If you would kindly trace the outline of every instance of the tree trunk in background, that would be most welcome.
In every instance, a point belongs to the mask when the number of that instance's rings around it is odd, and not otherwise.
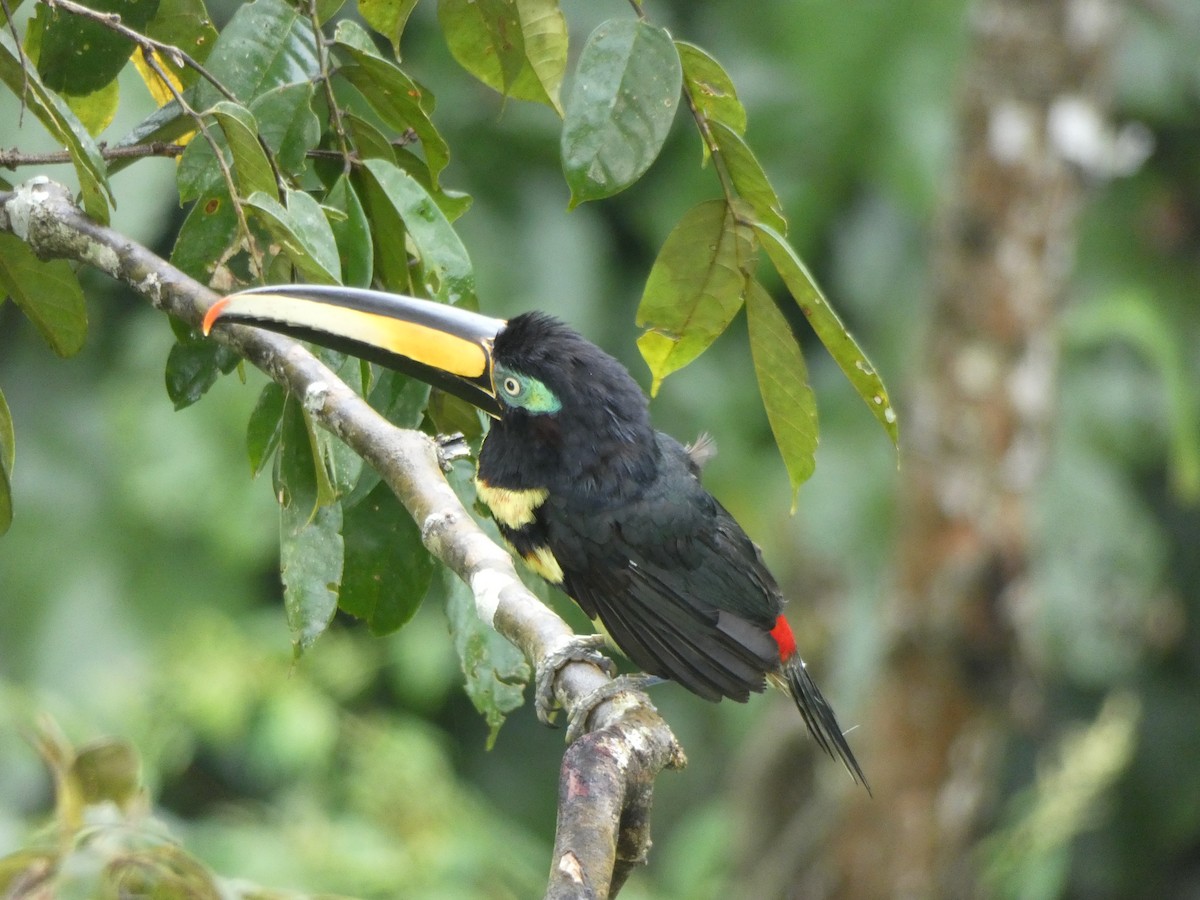
[[[933,306],[907,422],[896,589],[888,602],[886,654],[857,738],[876,797],[853,796],[828,845],[832,892],[845,897],[963,897],[977,894],[972,848],[994,812],[998,779],[1009,735],[1020,714],[1018,622],[1029,598],[1030,501],[1052,438],[1057,376],[1057,320],[1070,278],[1082,187],[1077,161],[1087,163],[1089,124],[1102,121],[1104,76],[1116,10],[1104,0],[980,0],[971,11],[972,40],[960,103],[957,158],[932,253]]]
[[[1087,164],[1089,125],[1102,121],[1104,74],[1116,12],[1106,0],[979,0],[970,11],[971,45],[959,96],[958,149],[932,252],[932,309],[907,410],[895,590],[886,603],[883,659],[853,737],[875,796],[849,791],[820,815],[802,808],[812,845],[787,866],[767,865],[764,870],[790,870],[790,880],[761,885],[755,896],[962,897],[978,895],[973,848],[995,811],[1000,770],[1011,731],[1036,691],[1016,690],[1022,663],[1015,631],[1029,598],[1030,501],[1052,437],[1057,374],[1056,323],[1070,276],[1082,187],[1077,161]],[[830,827],[824,843],[811,832]]]

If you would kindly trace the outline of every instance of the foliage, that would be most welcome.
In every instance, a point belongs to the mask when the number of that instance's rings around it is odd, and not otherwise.
[[[441,186],[450,148],[432,120],[435,96],[400,67],[397,52],[411,4],[367,8],[362,17],[392,44],[389,54],[353,19],[328,20],[334,11],[300,10],[281,0],[259,0],[239,7],[209,47],[210,22],[202,4],[130,3],[115,27],[108,8],[67,2],[50,13],[40,6],[22,50],[10,53],[8,87],[22,96],[39,87],[43,123],[69,143],[89,214],[104,222],[113,196],[100,148],[64,99],[108,90],[130,58],[162,106],[116,144],[130,149],[167,135],[191,135],[177,171],[180,201],[196,201],[174,253],[186,271],[222,287],[294,275],[319,283],[368,283],[475,307],[473,266],[451,223],[466,199]],[[705,162],[712,162],[723,198],[696,206],[671,233],[651,271],[637,318],[646,331],[639,343],[657,389],[663,378],[695,359],[726,329],[755,283],[758,240],[823,340],[896,441],[896,419],[882,385],[787,243],[779,199],[744,139],[747,117],[729,76],[713,57],[694,45],[674,43],[666,30],[640,15],[602,22],[583,45],[567,100],[558,100],[567,65],[567,22],[554,2],[445,3],[437,8],[448,46],[465,69],[505,96],[546,104],[563,117],[561,153],[572,204],[609,197],[637,182],[660,154],[682,97],[700,134]],[[66,266],[44,273],[17,239],[3,242],[5,285],[60,353],[79,346],[85,322],[81,297]],[[808,390],[783,394],[765,380],[761,392],[796,491],[811,470],[816,443],[815,406]],[[167,376],[177,405],[194,401],[226,366],[214,350],[174,354]],[[342,554],[334,548],[325,569],[284,579],[296,591],[313,595],[339,580]],[[299,646],[307,646],[332,614],[332,600],[295,606],[312,612],[292,618]],[[152,39],[168,22],[177,47],[203,47],[202,61]],[[309,477],[294,464],[277,469],[277,485],[286,497],[290,480]],[[285,547],[302,538],[309,513],[299,509],[300,520],[283,530]],[[189,89],[158,60],[165,55],[194,77]],[[771,335],[796,359],[800,346],[787,328]],[[787,428],[797,401],[813,428]],[[339,514],[322,513],[325,531],[340,533]],[[340,501],[321,494],[322,509]],[[72,40],[88,50],[72,56]],[[396,249],[408,246],[412,265]],[[26,58],[38,71],[22,70]]]
[[[516,715],[486,756],[486,731],[455,686],[460,666],[434,603],[411,610],[412,588],[379,598],[343,564],[341,600],[382,632],[414,616],[386,643],[342,614],[300,663],[281,646],[273,499],[266,479],[252,490],[239,472],[274,470],[285,398],[249,372],[249,389],[219,376],[237,363],[181,328],[180,340],[81,271],[52,291],[33,287],[34,325],[0,300],[0,528],[11,528],[0,550],[0,848],[22,846],[52,800],[22,732],[37,709],[51,709],[79,744],[103,732],[125,735],[142,750],[147,784],[178,835],[212,868],[269,884],[387,896],[487,895],[494,861],[513,862],[502,889],[518,897],[535,892],[548,851],[552,785],[536,783],[562,751],[557,738]],[[772,229],[836,297],[840,315],[897,385],[914,376],[938,181],[947,166],[955,68],[963,42],[963,3],[945,0],[845,13],[844,3],[765,4],[742,16],[725,4],[647,4],[648,24],[707,47],[675,41],[685,89],[710,127],[697,155],[688,104],[635,188],[564,214],[560,117],[522,61],[463,78],[441,21],[456,4],[360,1],[356,9],[375,35],[317,4],[345,141],[376,169],[417,182],[472,254],[473,290],[491,313],[550,308],[620,355],[650,270],[699,199],[752,211],[757,280],[777,299],[793,255],[769,243]],[[1082,228],[1074,302],[1064,322],[1056,446],[1035,511],[1036,558],[1028,595],[1004,599],[1021,613],[1022,671],[1045,689],[1012,738],[999,841],[986,845],[1002,888],[1027,882],[1096,897],[1193,891],[1200,782],[1194,697],[1200,679],[1195,505],[1196,255],[1195,9],[1185,0],[1133,10],[1117,59],[1117,118],[1141,120],[1154,136],[1156,153],[1134,176],[1099,186]],[[217,32],[197,2],[161,2],[145,33],[182,48],[235,92],[223,98],[185,61],[140,51],[104,91],[64,99],[36,71],[24,81],[18,40],[0,33],[0,119],[9,142],[69,159],[84,204],[219,288],[257,277],[249,247],[275,254],[263,277],[292,278],[293,256],[351,282],[421,293],[464,271],[441,223],[410,237],[404,203],[364,165],[341,166],[341,146],[307,10],[246,20],[279,6],[211,7],[213,22],[253,34],[216,54]],[[683,376],[661,381],[655,421],[682,436],[712,427],[722,447],[705,479],[757,539],[795,602],[789,610],[842,699],[870,691],[882,593],[889,589],[889,540],[904,519],[893,503],[894,463],[844,377],[798,328],[821,413],[818,477],[805,483],[798,520],[787,520],[778,459],[751,359],[795,349],[716,340]],[[737,897],[731,874],[770,851],[738,846],[730,825],[758,820],[742,788],[771,750],[751,723],[767,711],[679,701],[666,686],[654,695],[691,753],[691,770],[661,782],[653,865],[625,891],[631,896]],[[1120,720],[1135,736],[1095,779],[1074,787],[1034,761],[1079,759],[1071,722],[1113,723],[1103,699],[1116,687],[1136,694],[1141,715]],[[425,424],[424,402],[380,373],[341,370],[399,423]],[[617,10],[575,8],[559,97],[564,115],[587,34]],[[113,156],[158,142],[189,144],[187,166]],[[294,48],[254,81],[234,76],[266,43]],[[733,316],[727,332],[780,334],[747,288],[748,321]],[[374,491],[369,471],[344,498],[343,533]],[[554,16],[520,38],[556,60]],[[343,484],[336,447],[316,442],[329,486]],[[39,350],[43,331],[51,346],[85,345],[67,363]],[[168,210],[184,184],[199,194],[174,222]],[[11,4],[20,35],[41,7]],[[1049,810],[1065,815],[1052,833],[1030,831]],[[4,250],[0,273],[25,270],[16,250]],[[428,600],[444,599],[441,573],[432,574]],[[774,305],[795,329],[799,304]],[[783,839],[771,850],[790,859],[802,851]],[[478,4],[525,14],[539,4]],[[202,115],[208,138],[171,90]],[[29,280],[4,290],[23,304]],[[778,803],[796,795],[794,766]],[[168,355],[170,401],[158,381]],[[486,27],[461,35],[495,43]]]

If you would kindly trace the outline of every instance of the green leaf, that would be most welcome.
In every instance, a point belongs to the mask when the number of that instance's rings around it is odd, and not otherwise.
[[[568,57],[568,30],[558,0],[517,0],[528,67],[519,74],[515,88],[521,92],[512,94],[518,97],[534,90],[531,83],[536,78],[537,86],[561,117],[564,113],[560,98],[561,88]]]
[[[256,211],[260,220],[296,268],[311,282],[325,284],[340,284],[340,264],[336,242],[331,228],[318,203],[305,192],[289,190],[287,195],[288,207],[284,207],[273,197],[259,191],[247,199],[247,206]]]
[[[525,62],[524,42],[516,5],[512,0],[438,0],[438,17],[451,53],[460,64],[484,83],[507,96]]]
[[[227,253],[238,237],[238,220],[232,200],[226,191],[201,197],[192,207],[184,221],[171,254],[171,263],[194,279],[205,284],[211,284],[217,271],[225,265]]]
[[[276,182],[268,160],[258,139],[259,134],[272,152],[278,154],[277,162],[285,173],[295,175],[305,171],[307,150],[319,143],[321,126],[311,108],[313,84],[284,84],[259,96],[251,105],[250,109],[222,100],[215,103],[209,112],[221,127],[214,136],[223,158],[231,166],[240,196],[247,197],[256,190],[273,195],[276,190]],[[180,162],[177,179],[181,201],[186,202],[203,195],[219,192],[224,185],[224,178],[216,162],[212,147],[207,140],[195,139],[188,144]]]
[[[364,207],[371,234],[375,269],[374,277],[385,290],[408,295],[414,293],[407,252],[397,252],[397,248],[404,248],[406,244],[406,229],[398,212],[377,180],[363,167],[356,167],[351,174],[351,181]]]
[[[779,233],[765,224],[755,223],[754,228],[770,260],[817,335],[857,392],[883,426],[894,444],[898,446],[898,424],[896,414],[881,378],[825,298],[795,251]]]
[[[212,113],[224,134],[232,155],[234,181],[241,196],[247,197],[258,191],[269,194],[274,192],[276,183],[270,164],[258,140],[258,125],[250,111],[234,103],[222,101],[212,107]],[[206,145],[204,141],[195,141],[199,145]]]
[[[453,222],[470,208],[472,201],[470,196],[462,192],[447,189],[434,184],[426,164],[418,157],[403,147],[395,147],[392,158],[398,166],[414,178],[433,198],[448,220]]]
[[[751,150],[737,133],[719,122],[710,122],[710,127],[735,188],[741,198],[751,206],[758,220],[786,234],[787,223],[782,211],[782,205],[776,192],[769,182],[761,166]]]
[[[119,103],[120,94],[118,81],[113,80],[103,87],[89,94],[76,96],[69,95],[65,97],[68,106],[78,118],[89,134],[94,137],[104,131],[111,123],[116,113]]]
[[[256,98],[281,85],[310,81],[319,74],[319,64],[311,23],[297,8],[282,0],[256,0],[248,4],[238,6],[232,18],[221,32],[206,64],[210,72],[218,73],[223,84],[245,105],[251,105]],[[205,110],[223,98],[208,82],[200,81],[195,86],[194,108]]]
[[[378,159],[364,161],[363,167],[389,201],[404,224],[421,260],[425,286],[430,295],[445,303],[477,307],[474,272],[467,251],[451,225],[427,191],[413,178],[395,165]]]
[[[665,377],[696,359],[725,329],[740,309],[756,256],[753,233],[723,200],[710,200],[688,211],[668,236],[652,268],[637,313],[637,325],[647,330],[638,340],[638,347],[653,376],[652,394],[656,393]]]
[[[285,400],[273,478],[276,497],[280,500],[281,578],[284,584],[286,612],[297,654],[302,653],[323,633],[336,611],[343,565],[342,512],[340,503],[321,503],[329,494],[327,480],[316,449],[311,423],[296,400],[290,396]]]
[[[15,433],[11,413],[2,390],[0,393],[0,536],[10,528],[13,517],[13,504],[11,490],[11,481],[15,460]]]
[[[429,588],[435,568],[432,558],[423,546],[419,529],[385,484],[379,483],[366,497],[346,512],[343,533],[345,541],[345,565],[340,598],[340,608],[368,623],[373,634],[380,635],[391,633],[404,625],[418,609]]]
[[[678,53],[666,30],[633,19],[605,21],[591,34],[581,54],[573,86],[567,100],[561,142],[561,152],[566,179],[571,191],[571,208],[581,202],[610,196],[629,186],[645,172],[659,154],[678,107],[682,78]]]
[[[799,488],[811,475],[815,468],[815,456],[818,440],[818,423],[815,396],[808,382],[807,369],[800,347],[786,318],[769,295],[757,281],[751,281],[746,296],[749,341],[760,392],[772,431],[788,472],[792,493],[792,509],[794,513]]]
[[[24,241],[12,234],[0,232],[0,288],[4,294],[11,297],[57,355],[64,357],[72,356],[82,348],[87,332],[87,312],[83,294],[73,269],[65,260],[40,261]]]
[[[171,347],[165,370],[165,380],[167,393],[177,411],[198,401],[216,381],[220,373],[217,360],[221,345],[217,342],[201,338],[181,340]]]
[[[279,445],[286,394],[278,384],[272,381],[264,385],[249,419],[247,430],[247,451],[253,477],[257,478],[261,473]]]
[[[475,609],[473,596],[469,588],[449,570],[443,568],[439,571],[449,626],[465,680],[464,688],[474,707],[483,717],[489,729],[486,746],[492,748],[508,714],[521,706],[524,700],[524,687],[530,677],[528,664],[518,650],[487,624],[481,621]]]
[[[94,141],[83,125],[62,99],[45,87],[36,73],[23,68],[16,46],[7,30],[0,29],[0,78],[16,96],[23,97],[30,109],[51,135],[69,151],[80,183],[84,211],[99,224],[108,224],[109,202],[115,202],[108,181],[104,162]]]
[[[275,156],[277,165],[286,174],[296,176],[304,172],[307,164],[306,153],[319,144],[321,133],[320,121],[311,107],[316,85],[310,82],[281,85],[260,95],[250,104],[250,110],[258,124],[259,134]]]
[[[405,25],[412,11],[416,7],[417,0],[358,0],[357,6],[360,14],[369,26],[389,41],[397,58],[400,58],[400,45]]]
[[[272,474],[274,493],[281,506],[294,507],[306,519],[313,517],[317,508],[319,493],[318,478],[310,433],[303,411],[298,401],[289,394],[285,398],[279,429],[278,449]]]
[[[341,9],[344,6],[345,0],[317,0],[316,5],[316,15],[318,24],[323,26],[333,18]]]
[[[361,47],[355,34],[362,31],[351,23],[342,21],[335,32],[335,48],[350,61],[339,69],[339,74],[355,87],[388,127],[401,134],[411,128],[418,136],[434,185],[449,160],[449,147],[430,119],[434,103],[432,94],[415,83],[394,64]]]
[[[358,287],[370,287],[374,265],[370,228],[363,206],[347,174],[341,174],[325,196],[324,205],[339,253],[343,284]],[[341,213],[340,218],[329,215],[331,209]]]
[[[3,391],[0,391],[0,470],[7,474],[11,475],[15,464],[15,433],[10,409],[7,404]]]
[[[430,396],[431,390],[429,385],[415,378],[411,378],[391,369],[387,369],[362,363],[377,376],[369,389],[369,404],[397,427],[415,429],[421,425]],[[361,474],[353,490],[342,500],[345,509],[351,509],[371,492],[382,480],[373,468],[364,466]]]
[[[0,6],[0,26],[7,25],[9,18],[5,11],[6,9],[10,13],[16,13],[22,4],[24,0],[10,0],[7,4]]]
[[[722,66],[703,49],[686,42],[676,41],[675,45],[681,61],[685,88],[700,114],[711,123],[718,122],[741,136],[745,133],[747,122],[746,112],[738,97],[732,81]]]
[[[257,139],[258,126],[251,112],[237,104],[221,100],[208,111],[220,128],[210,130],[222,159],[231,170],[239,195],[244,198],[257,191],[275,194],[276,184],[270,165]],[[177,173],[177,182],[181,203],[203,196],[221,192],[225,185],[224,176],[217,162],[212,145],[206,139],[198,138],[189,142],[182,156]]]
[[[343,116],[343,122],[350,140],[360,159],[380,158],[395,162],[395,149],[387,138],[375,125],[352,112],[346,112]]]
[[[567,32],[565,20],[556,0],[439,0],[438,15],[448,44],[456,60],[480,81],[504,95],[549,105],[562,115],[558,97],[567,60]]]
[[[323,634],[336,613],[343,566],[342,509],[340,504],[335,503],[316,508],[315,513],[294,505],[280,506],[280,574],[284,589],[285,608],[296,654],[304,653]]]
[[[146,27],[147,36],[181,50],[198,62],[204,63],[216,44],[218,33],[209,16],[203,0],[160,0],[158,11]],[[173,72],[185,88],[191,87],[199,76],[195,70],[187,66],[177,66],[168,58],[160,57],[160,61]]]
[[[37,69],[46,87],[64,94],[84,95],[96,92],[114,80],[125,65],[134,49],[135,43],[99,23],[48,5],[38,5],[37,17],[41,24],[40,47],[37,60]],[[120,14],[121,23],[141,33],[157,11],[159,0],[84,0],[84,5],[99,12]]]

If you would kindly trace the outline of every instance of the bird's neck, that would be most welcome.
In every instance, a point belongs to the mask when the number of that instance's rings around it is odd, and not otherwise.
[[[480,452],[479,475],[488,485],[514,490],[547,489],[552,496],[571,497],[580,503],[618,502],[635,495],[652,480],[658,466],[660,449],[648,421],[606,421],[582,427],[561,423],[555,416],[523,416],[494,422]]]

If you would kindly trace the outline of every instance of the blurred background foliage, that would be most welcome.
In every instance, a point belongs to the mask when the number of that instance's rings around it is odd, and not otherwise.
[[[260,376],[223,379],[205,401],[176,414],[161,383],[172,334],[162,317],[94,273],[84,272],[91,323],[86,349],[72,360],[56,360],[9,305],[0,306],[0,377],[20,436],[14,482],[16,521],[0,545],[0,856],[20,846],[53,809],[52,782],[29,739],[39,715],[48,713],[76,744],[113,734],[137,746],[155,812],[195,855],[222,873],[284,888],[370,897],[499,898],[540,894],[551,844],[561,738],[522,708],[485,753],[486,727],[467,702],[440,604],[428,602],[406,629],[381,641],[346,617],[295,663],[277,585],[277,517],[267,479],[249,480],[243,431]],[[1200,353],[1200,8],[1190,0],[1128,2],[1113,71],[1114,123],[1141,122],[1153,137],[1155,151],[1136,173],[1091,186],[1066,316],[1053,457],[1036,498],[1034,587],[1041,599],[1020,637],[1046,700],[1044,746],[1028,742],[1006,768],[1006,799],[996,832],[979,846],[993,893],[1017,896],[1197,896],[1200,882],[1200,439],[1197,434]],[[902,420],[927,318],[928,245],[950,158],[970,4],[955,0],[847,5],[840,2],[654,2],[656,21],[713,53],[731,73],[750,116],[748,137],[782,198],[794,242],[889,384]],[[485,310],[501,316],[536,307],[563,316],[649,382],[635,348],[634,310],[657,247],[683,211],[714,191],[692,132],[678,121],[662,157],[632,191],[571,211],[557,156],[559,122],[549,108],[500,99],[459,70],[439,36],[433,3],[418,4],[405,37],[405,68],[438,91],[437,121],[454,153],[444,182],[475,197],[457,226],[473,258]],[[721,449],[705,481],[754,536],[793,601],[789,614],[845,723],[855,723],[876,664],[882,598],[889,589],[903,462],[827,356],[806,344],[822,420],[818,467],[789,518],[785,474],[760,405],[740,321],[698,363],[667,381],[652,407],[658,426],[684,439],[711,430]],[[652,864],[625,888],[626,897],[741,897],[734,872],[753,853],[739,844],[736,825],[758,815],[746,805],[745,780],[778,747],[796,753],[796,781],[807,784],[799,722],[783,697],[713,707],[666,685],[653,696],[689,752],[689,769],[659,779]],[[170,160],[146,160],[116,177],[115,227],[164,252],[181,221]],[[574,44],[614,8],[569,8]],[[130,77],[116,135],[141,117],[128,100],[144,88]],[[815,777],[841,791],[844,774],[822,758]],[[15,99],[2,95],[0,122],[18,121]],[[219,26],[234,4],[209,3]]]

